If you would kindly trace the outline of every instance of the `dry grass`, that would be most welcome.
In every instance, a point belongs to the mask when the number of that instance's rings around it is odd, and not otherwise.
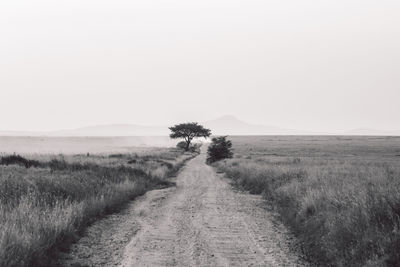
[[[123,204],[152,188],[168,186],[170,182],[165,179],[177,172],[184,162],[195,154],[183,153],[174,149],[160,149],[156,151],[134,154],[102,155],[72,155],[68,156],[36,155],[30,160],[35,160],[41,164],[35,167],[22,164],[0,165],[0,266],[44,266],[53,264],[54,253],[58,250],[68,249],[69,244],[77,239],[84,228],[93,221],[108,213],[114,212],[122,208]],[[17,162],[23,162],[20,158]]]
[[[400,156],[400,138],[378,137],[232,137],[236,158],[217,163],[217,168],[227,174],[239,186],[253,193],[261,194],[268,199],[281,215],[282,220],[297,234],[306,252],[318,265],[331,266],[399,266],[400,262]]]

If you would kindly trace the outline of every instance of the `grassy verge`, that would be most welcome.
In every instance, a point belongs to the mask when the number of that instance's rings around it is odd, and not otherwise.
[[[283,221],[296,233],[303,245],[306,254],[319,265],[326,266],[399,266],[400,260],[400,165],[398,161],[386,162],[371,158],[309,157],[266,156],[253,151],[253,155],[244,153],[237,158],[219,162],[213,165],[228,175],[237,186],[256,194],[262,194],[280,214]]]
[[[0,164],[0,266],[47,266],[52,264],[53,254],[57,250],[65,250],[74,241],[78,238],[81,232],[87,225],[106,214],[117,211],[128,201],[140,195],[153,188],[167,186],[171,183],[165,179],[176,173],[188,158],[194,157],[195,153],[183,153],[174,149],[162,149],[157,152],[139,155],[135,154],[58,156],[38,155],[33,159],[22,157],[11,156],[3,157]]]

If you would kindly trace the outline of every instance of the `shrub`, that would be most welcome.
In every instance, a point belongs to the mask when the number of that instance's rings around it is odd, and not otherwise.
[[[29,160],[19,155],[9,155],[11,156],[6,156],[1,158],[0,164],[3,165],[18,165],[25,166],[26,168],[35,167],[39,167],[41,163],[35,160]]]
[[[211,144],[208,148],[208,154],[207,161],[208,163],[212,163],[220,160],[228,158],[232,158],[233,154],[231,150],[232,145],[231,141],[227,140],[227,136],[223,136],[221,137],[213,138]]]
[[[185,141],[182,141],[178,142],[176,146],[177,148],[182,150],[186,150],[186,142]]]
[[[187,145],[185,141],[180,141],[182,142],[177,143],[176,147],[181,150],[183,150],[191,152],[199,153],[200,150],[199,150],[201,146],[202,145],[198,143],[190,144],[189,148],[187,150],[186,147]]]
[[[201,145],[200,143],[196,143],[192,144],[189,148],[189,151],[195,153],[200,153],[200,149]]]

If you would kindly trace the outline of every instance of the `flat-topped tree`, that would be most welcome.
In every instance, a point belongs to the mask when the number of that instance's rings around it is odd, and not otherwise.
[[[184,123],[178,124],[169,128],[171,131],[170,138],[176,139],[181,138],[183,138],[186,143],[185,151],[189,150],[190,144],[194,137],[195,138],[203,137],[205,138],[209,137],[211,135],[211,131],[212,130],[204,128],[201,124],[200,126],[197,122],[194,122],[190,123]]]

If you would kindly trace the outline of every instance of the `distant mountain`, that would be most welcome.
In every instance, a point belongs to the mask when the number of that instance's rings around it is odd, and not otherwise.
[[[146,126],[127,124],[111,124],[109,125],[100,125],[71,129],[52,131],[10,131],[0,131],[0,136],[72,136],[70,137],[79,136],[165,136],[169,134],[168,126],[163,127],[159,126]]]
[[[0,136],[86,136],[168,136],[170,131],[169,132],[168,126],[148,126],[129,124],[110,124],[106,125],[98,125],[66,130],[42,132],[16,131],[0,131]],[[273,126],[252,124],[244,122],[233,116],[228,115],[216,119],[199,123],[211,129],[213,134],[218,135],[329,135],[333,133],[324,133],[281,128]],[[382,131],[365,128],[360,128],[349,131],[335,134],[339,135],[400,135],[400,131]]]
[[[53,131],[42,132],[34,131],[0,131],[0,136],[69,136],[73,137],[78,136],[139,136],[167,136],[169,133],[168,127],[146,126],[126,124],[112,124],[108,125],[101,125],[91,126],[73,129]]]
[[[8,130],[4,131],[0,131],[0,136],[41,136],[46,135],[46,132],[32,131],[11,131]]]
[[[113,124],[109,125],[102,125],[85,127],[74,129],[57,131],[48,133],[51,135],[60,136],[165,136],[169,134],[169,130],[167,126],[146,126],[127,124]]]
[[[261,125],[249,124],[240,120],[233,116],[227,115],[214,120],[208,121],[203,123],[205,127],[210,128],[214,134],[221,135],[280,135],[303,134],[309,134],[309,133],[288,129],[281,128],[273,126]]]

